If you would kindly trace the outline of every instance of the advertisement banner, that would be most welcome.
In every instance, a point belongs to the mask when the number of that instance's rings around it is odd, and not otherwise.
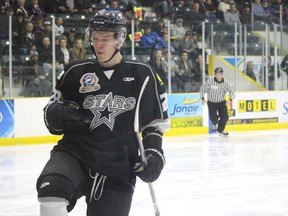
[[[0,100],[0,138],[5,138],[14,137],[14,100]]]
[[[195,127],[197,127],[203,126],[203,114],[202,103],[200,99],[200,94],[198,93],[196,94],[176,94],[168,95],[168,99],[169,103],[168,108],[168,114],[171,120],[171,128]]]
[[[237,92],[236,97],[233,101],[235,111],[235,115],[229,115],[229,120],[226,125],[245,124],[252,124],[275,123],[281,123],[287,122],[288,118],[288,92],[254,92],[250,93],[244,92]]]

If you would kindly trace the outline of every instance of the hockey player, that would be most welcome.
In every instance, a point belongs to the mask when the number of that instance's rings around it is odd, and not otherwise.
[[[162,136],[169,127],[169,120],[167,114],[167,94],[162,82],[149,65],[133,61],[123,60],[119,51],[125,40],[127,33],[125,19],[121,12],[100,10],[92,18],[87,29],[87,33],[93,51],[97,59],[80,60],[70,63],[58,77],[56,87],[47,105],[44,109],[44,120],[49,131],[53,134],[63,134],[62,138],[53,149],[49,160],[45,166],[37,181],[38,198],[40,203],[40,216],[66,216],[73,208],[80,197],[86,196],[87,210],[87,216],[128,216],[137,175],[145,182],[153,182],[158,178],[165,163],[164,154],[162,148]],[[139,99],[139,92],[147,75],[149,80],[141,98],[139,113],[139,125],[142,132],[142,139],[147,159],[147,163],[144,169],[134,169],[135,164],[139,164],[138,144],[134,129],[134,118],[136,105]]]
[[[203,106],[207,102],[209,114],[210,119],[213,125],[212,126],[213,131],[217,131],[219,135],[224,136],[229,136],[228,132],[225,132],[224,130],[229,117],[228,116],[228,112],[225,97],[228,92],[231,100],[235,98],[235,93],[233,88],[228,80],[223,78],[223,68],[217,67],[214,71],[215,76],[210,78],[201,86],[200,91],[200,96],[202,100]],[[204,97],[207,92],[207,97],[208,103],[205,98]]]

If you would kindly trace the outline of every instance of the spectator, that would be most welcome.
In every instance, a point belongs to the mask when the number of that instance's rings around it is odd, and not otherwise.
[[[19,36],[24,34],[25,28],[25,23],[26,25],[25,18],[22,14],[19,14],[15,16],[12,16],[12,28],[13,42],[14,44],[18,44],[19,42]],[[14,11],[13,12],[14,14]],[[3,29],[3,26],[2,27]]]
[[[214,31],[216,32],[213,34],[214,45],[216,52],[216,54],[222,53],[220,52],[224,49],[223,48],[225,49],[225,46],[227,46],[223,32],[218,31]]]
[[[86,57],[86,50],[83,45],[83,40],[79,38],[75,40],[72,49],[71,47],[69,51],[70,53],[70,61],[75,60],[81,59],[85,59]]]
[[[192,89],[194,90],[192,91],[199,91],[202,82],[203,70],[204,69],[203,62],[203,58],[202,54],[198,54],[197,59],[195,65],[192,70],[193,76],[193,87],[197,87]],[[208,65],[209,64],[205,63],[205,77],[209,76],[208,75]]]
[[[56,51],[56,59],[61,66],[63,66],[63,70],[64,68],[64,66],[68,64],[70,59],[70,54],[68,49],[67,48],[67,40],[66,36],[62,36],[60,39],[60,45]]]
[[[249,6],[247,5],[245,5],[242,10],[241,14],[240,19],[243,25],[244,24],[251,24],[252,20],[251,10]]]
[[[75,4],[75,1],[73,0],[66,0],[65,3],[66,7],[66,11],[68,11],[68,12],[73,14],[74,13],[78,13],[78,10]]]
[[[283,3],[282,0],[275,0],[273,1],[272,2],[272,6],[274,10],[274,16],[276,16],[279,20],[280,16],[280,14],[281,8],[282,10],[283,11],[284,11],[284,7],[285,8]],[[281,7],[282,5],[282,8]]]
[[[43,31],[38,31],[36,35],[35,34],[36,42],[36,46],[39,46],[42,42],[43,37],[45,36],[49,37],[49,40],[52,41],[52,25],[51,21],[47,20],[46,21],[45,20],[43,24],[44,28]]]
[[[192,59],[192,58],[195,54],[194,55],[195,49],[195,45],[194,40],[190,37],[192,36],[191,31],[186,31],[185,34],[184,38],[180,41],[179,46],[177,50],[178,50],[178,54],[181,56],[183,52],[184,51],[188,53],[188,62],[191,68],[193,64]]]
[[[221,0],[221,1],[218,6],[218,10],[217,17],[223,21],[224,21],[224,15],[229,9],[230,11],[230,3],[229,5],[228,0]]]
[[[288,7],[286,7],[284,9],[283,18],[283,22],[284,26],[286,24],[288,24]]]
[[[11,0],[3,0],[2,2],[1,0],[0,7],[0,13],[4,13],[6,8],[13,8],[13,1]]]
[[[157,23],[158,24],[152,27],[152,31],[156,32],[158,35],[162,37],[163,34],[165,30],[165,26],[166,26],[165,22],[163,18],[160,18]]]
[[[184,51],[183,51],[181,55],[180,60],[178,63],[179,69],[179,78],[182,82],[185,85],[181,87],[179,87],[185,91],[183,92],[192,92],[192,70],[191,66],[188,61],[188,52]]]
[[[269,3],[268,0],[262,0],[262,6],[264,10],[268,16],[270,21],[272,22],[279,23],[279,19],[276,16],[275,8],[272,6],[273,5]]]
[[[241,24],[239,12],[237,10],[235,3],[231,3],[230,5],[230,9],[225,13],[224,14],[224,22],[228,24],[235,24],[233,23]]]
[[[269,13],[267,13],[261,3],[261,0],[255,0],[254,4],[253,2],[252,5],[253,10],[252,12],[254,16],[254,19],[259,21],[263,21],[267,23],[276,22],[277,22],[277,21],[273,15]]]
[[[168,38],[168,33],[164,32],[162,37],[166,44],[168,44],[169,43]],[[176,51],[173,44],[171,44],[170,49],[171,54],[172,53],[176,53]],[[166,54],[168,50],[168,46],[167,49],[164,50],[164,51]]]
[[[223,13],[223,16],[229,9],[230,11],[230,3],[229,5],[228,0],[221,0],[221,1],[218,6],[218,10]]]
[[[184,27],[183,26],[183,19],[179,18],[178,20],[177,18],[176,24],[171,31],[171,36],[174,37],[176,38],[174,39],[181,40],[184,36],[186,31]]]
[[[42,43],[38,45],[39,59],[39,63],[42,67],[42,64],[45,72],[45,76],[49,78],[53,77],[52,76],[52,52],[51,41],[49,37],[48,36],[44,36],[42,39]]]
[[[288,77],[288,55],[285,55],[282,61],[281,62],[280,67],[281,65],[281,69],[287,74]]]
[[[185,5],[183,0],[181,0],[179,1],[174,3],[174,5],[176,9],[177,10],[172,12],[174,13],[170,15],[173,15],[173,20],[175,21],[179,18],[184,19],[182,20],[187,21],[186,16],[187,9],[188,9],[192,8],[192,4],[188,6],[189,5]]]
[[[138,5],[137,0],[119,0],[119,4],[125,6],[123,7],[128,7],[129,5],[129,4],[133,7],[137,5],[137,3]]]
[[[0,39],[8,39],[9,37],[9,17],[12,17],[12,29],[13,43],[16,43],[17,38],[18,34],[19,27],[21,27],[18,24],[18,20],[16,16],[14,16],[14,11],[12,7],[6,7],[4,13],[5,14],[0,14],[1,25],[0,32]]]
[[[51,94],[52,88],[52,83],[45,79],[45,74],[42,66],[39,65],[38,54],[38,52],[33,51],[30,55],[29,59],[25,64],[24,62],[22,73],[21,71],[21,76],[23,88],[22,92],[20,94],[26,97],[41,96],[48,96]]]
[[[72,13],[69,9],[66,4],[66,0],[48,0],[50,1],[46,1],[42,2],[44,3],[45,12],[48,13]]]
[[[126,20],[126,25],[129,30],[130,28],[130,33],[131,31],[131,23],[134,18],[134,21],[138,20],[135,18],[135,14],[133,6],[130,3],[126,8],[123,13]]]
[[[169,5],[170,7],[173,1],[171,0],[155,0],[154,2],[155,6],[154,6],[156,11],[158,12],[161,18],[167,18],[169,14]]]
[[[188,0],[177,0],[179,1],[174,1],[173,6],[179,8],[192,8],[193,2],[194,1]]]
[[[275,90],[275,79],[274,81],[275,66],[276,65],[272,64],[272,61],[270,56],[268,56],[267,67],[268,65],[268,86],[266,86],[266,64],[265,58],[263,63],[264,65],[263,70],[263,72],[261,67],[259,74],[259,79],[262,84],[266,89],[271,90]],[[278,63],[277,66],[277,78],[279,78],[281,74],[280,73],[280,67]],[[263,74],[263,78],[262,76]],[[276,80],[277,82],[277,79]]]
[[[78,38],[77,34],[76,29],[77,28],[73,27],[68,31],[70,32],[64,32],[63,36],[64,35],[65,35],[67,39],[67,45],[68,49],[72,48],[75,40]]]
[[[29,18],[31,21],[34,17],[41,16],[45,16],[45,12],[44,7],[43,9],[41,5],[40,7],[38,0],[31,0],[31,3],[27,6],[28,16],[29,14]]]
[[[207,13],[204,1],[202,0],[197,0],[197,1],[199,4],[199,12],[203,14],[207,14]]]
[[[122,12],[122,8],[124,7],[120,7],[119,2],[118,0],[112,0],[111,3],[112,4],[108,6],[107,11],[118,11]]]
[[[180,80],[179,75],[179,69],[178,64],[174,58],[173,59],[173,55],[171,52],[170,64],[171,70],[170,74],[171,78],[171,87],[172,93],[179,93],[184,91],[183,87],[184,85],[182,81]],[[168,74],[168,54],[167,52],[166,57],[163,61],[163,67],[166,74]]]
[[[179,18],[176,21],[176,25],[174,25],[173,29],[171,31],[171,36],[174,40],[173,41],[173,45],[175,49],[178,49],[180,42],[184,37],[185,35],[186,30],[183,26],[183,19]]]
[[[211,20],[215,20],[217,17],[217,13],[218,9],[217,8],[212,2],[212,0],[206,0],[204,3],[206,10],[207,15],[210,21]]]
[[[163,39],[163,38],[159,36],[156,32],[152,31],[151,32],[151,27],[152,26],[148,25],[144,27],[144,34],[141,36],[139,44],[143,47],[150,48],[150,49],[154,47],[159,50],[163,50],[167,49],[167,45]]]
[[[40,32],[42,32],[44,29],[44,24],[43,26],[44,21],[44,17],[42,16],[38,16],[37,18],[36,16],[33,20],[34,26],[34,33],[37,34]]]
[[[74,0],[74,6],[76,10],[77,8],[77,13],[80,13],[89,14],[93,12],[93,9],[91,4],[91,0]]]
[[[199,2],[194,2],[193,6],[193,10],[188,13],[186,17],[186,21],[188,21],[192,24],[191,28],[198,32],[201,32],[202,28],[202,21],[206,21],[205,20],[207,17],[206,13],[201,13],[200,10],[200,6]]]
[[[143,34],[143,30],[141,26],[140,27],[140,22],[137,18],[134,22],[134,40],[135,42],[139,42]],[[131,42],[132,40],[131,27],[131,23],[128,27],[127,25],[127,32],[128,36],[127,40],[129,38]]]
[[[254,71],[254,65],[253,61],[248,61],[246,65],[246,67],[245,74],[255,81],[255,82],[257,81]]]
[[[57,18],[56,16],[55,23],[55,34],[56,38],[58,36],[62,36],[63,32],[64,34],[63,18],[59,16]]]
[[[34,24],[30,21],[26,21],[25,26],[25,31],[18,36],[18,40],[19,54],[24,55],[26,55],[31,49],[34,44],[35,46],[35,35],[33,29],[34,31]]]
[[[17,0],[17,1],[13,7],[14,9],[14,14],[22,14],[25,18],[26,19],[30,18],[29,17],[29,14],[27,8],[25,6],[25,0]]]
[[[152,66],[163,82],[166,87],[168,86],[167,71],[165,71],[165,65],[163,59],[162,60],[163,55],[162,50],[157,50],[156,48],[156,50],[151,52],[149,64]]]

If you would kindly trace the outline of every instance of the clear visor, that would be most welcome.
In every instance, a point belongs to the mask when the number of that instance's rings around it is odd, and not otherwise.
[[[92,43],[98,43],[113,44],[117,43],[117,41],[114,37],[114,33],[112,32],[95,31],[94,30],[91,34],[91,38],[90,39]]]
[[[85,41],[95,44],[95,43],[99,43],[101,42],[105,44],[117,44],[115,45],[119,48],[123,46],[125,39],[125,35],[123,32],[119,33],[112,32],[106,31],[90,31],[89,26],[86,30],[85,37]],[[115,34],[117,34],[117,38],[115,38]]]

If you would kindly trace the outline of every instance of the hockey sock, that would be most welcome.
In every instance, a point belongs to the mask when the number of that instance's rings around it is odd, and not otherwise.
[[[43,198],[39,198],[40,206],[40,216],[68,216],[67,208],[68,202],[67,200],[63,198],[53,197],[47,197]]]

